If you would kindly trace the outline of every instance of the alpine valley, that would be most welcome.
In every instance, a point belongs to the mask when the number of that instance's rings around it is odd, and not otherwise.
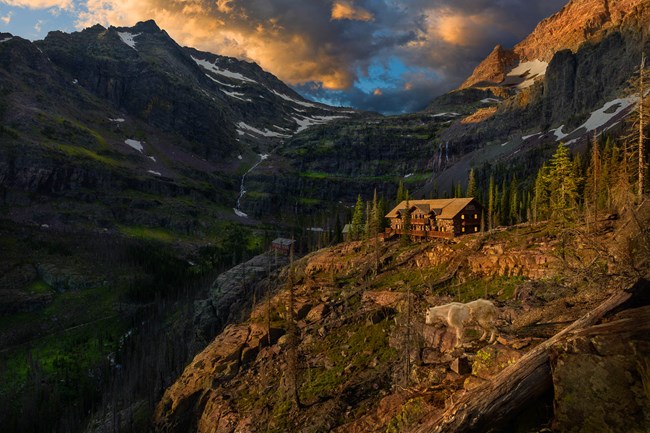
[[[309,101],[254,63],[180,46],[152,20],[129,27],[92,26],[76,33],[51,32],[39,42],[0,32],[0,429],[4,432],[519,432],[650,432],[650,206],[648,199],[647,101],[650,75],[643,59],[650,53],[650,0],[571,0],[513,48],[497,45],[458,89],[434,98],[423,112],[389,116]],[[384,216],[393,208],[410,214],[409,199],[476,197],[482,221],[480,232],[419,242],[405,233],[394,237]],[[470,325],[459,345],[449,327],[424,324],[427,307],[479,299],[489,299],[498,307],[497,341],[488,345]],[[292,248],[271,248],[276,237]]]

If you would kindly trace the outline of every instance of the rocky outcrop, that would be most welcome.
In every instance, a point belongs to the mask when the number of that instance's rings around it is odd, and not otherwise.
[[[479,253],[471,256],[467,261],[468,266],[472,273],[487,276],[521,276],[533,279],[539,279],[547,277],[558,270],[559,264],[559,259],[553,254],[554,249],[550,246],[544,246],[540,248],[517,250],[508,249],[507,254],[502,244],[485,245]]]
[[[472,74],[459,88],[463,89],[474,86],[482,87],[493,86],[497,85],[503,81],[506,75],[519,61],[519,56],[512,50],[504,49],[501,45],[497,45],[493,50],[475,69]]]
[[[195,302],[195,344],[202,346],[213,339],[227,324],[241,320],[255,298],[260,299],[270,289],[269,284],[271,279],[275,280],[278,275],[270,275],[288,263],[287,256],[265,253],[232,268],[218,276],[209,289],[209,298]]]
[[[253,361],[261,350],[271,350],[267,345],[276,343],[282,331],[272,329],[270,336],[263,326],[253,324],[249,325],[242,324],[229,326],[200,353],[196,356],[178,380],[166,390],[158,406],[155,416],[158,431],[180,433],[191,431],[233,432],[235,427],[240,424],[238,415],[233,409],[232,404],[227,397],[216,392],[217,386],[235,377],[242,366]]]
[[[595,336],[582,336],[555,348],[551,361],[553,377],[555,419],[553,425],[554,430],[572,433],[592,431],[611,431],[620,432],[647,431],[650,427],[650,395],[648,387],[648,380],[650,372],[650,340],[647,333],[636,328],[623,335],[608,335],[607,331]],[[647,320],[650,316],[650,307],[645,306],[628,314],[628,320]]]

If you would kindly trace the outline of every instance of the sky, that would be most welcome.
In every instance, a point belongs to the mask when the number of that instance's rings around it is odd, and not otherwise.
[[[98,23],[104,26],[131,26],[140,21],[152,19],[181,45],[255,62],[284,81],[308,99],[388,114],[412,112],[422,109],[436,96],[455,88],[467,78],[480,61],[498,44],[510,48],[531,32],[540,20],[558,11],[569,0],[0,0],[0,31],[32,40],[43,39],[49,31],[75,32]]]

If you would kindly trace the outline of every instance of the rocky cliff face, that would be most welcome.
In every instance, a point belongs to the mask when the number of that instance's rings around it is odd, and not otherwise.
[[[476,68],[471,76],[462,84],[461,88],[499,84],[505,79],[506,74],[510,71],[519,63],[535,61],[550,62],[557,52],[564,50],[575,52],[586,42],[597,43],[613,31],[624,31],[633,15],[638,14],[640,9],[644,8],[644,1],[636,0],[571,0],[567,5],[554,15],[541,21],[533,32],[511,50],[505,50],[499,46]]]

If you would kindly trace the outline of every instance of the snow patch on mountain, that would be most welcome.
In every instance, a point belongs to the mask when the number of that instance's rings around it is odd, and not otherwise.
[[[231,92],[221,89],[222,92],[227,95],[233,98],[240,100],[244,102],[252,102],[252,100],[248,98],[245,98],[245,96],[243,93],[235,92]]]
[[[209,74],[205,74],[206,76],[207,77],[218,84],[222,86],[224,86],[232,88],[239,88],[242,86],[239,86],[231,84],[224,83],[216,79],[210,75]]]
[[[162,176],[160,172],[151,170],[147,170],[147,173],[149,173],[156,176]]]
[[[556,141],[561,140],[570,134],[568,134],[563,133],[563,131],[564,125],[562,125],[557,128],[549,131],[551,133],[553,133],[556,138]]]
[[[312,103],[305,102],[303,101],[297,100],[286,95],[280,93],[274,90],[272,90],[273,93],[283,99],[296,104],[307,107],[315,108],[319,108],[318,106]]]
[[[219,75],[223,76],[240,81],[246,82],[257,83],[257,81],[251,79],[239,73],[230,71],[226,69],[222,69],[214,63],[204,60],[198,59],[192,56],[192,58],[196,64],[213,73]]]
[[[127,145],[140,152],[144,151],[143,150],[143,146],[141,142],[137,140],[133,139],[126,139],[125,142]]]
[[[136,44],[134,38],[140,35],[141,33],[134,34],[127,32],[118,32],[118,34],[121,40],[127,45],[137,51]]]
[[[522,136],[522,140],[524,140],[524,141],[536,136],[541,135],[541,133],[537,133],[529,135],[525,136]]]
[[[443,113],[432,114],[434,115],[430,116],[434,118],[441,117],[456,117],[460,115],[459,113],[451,112],[445,112]]]
[[[291,117],[298,125],[296,132],[300,132],[312,126],[327,123],[333,120],[347,118],[347,116],[314,116],[310,117]]]
[[[3,43],[8,41],[14,38],[12,37],[9,37],[5,38],[1,40],[0,39],[0,43]]]
[[[548,62],[537,60],[522,62],[508,73],[500,86],[513,87],[521,89],[529,87],[534,83],[536,78],[544,76],[548,66]]]
[[[267,129],[261,130],[249,125],[242,121],[237,124],[238,127],[237,132],[241,135],[247,134],[247,131],[266,137],[286,138],[291,136],[286,134],[281,134]],[[267,159],[262,156],[264,155],[260,155],[265,159]]]
[[[626,98],[613,100],[604,104],[602,108],[593,112],[588,120],[584,124],[576,129],[585,128],[589,132],[601,127],[607,123],[618,114],[632,105],[638,100],[638,97],[634,96]]]

